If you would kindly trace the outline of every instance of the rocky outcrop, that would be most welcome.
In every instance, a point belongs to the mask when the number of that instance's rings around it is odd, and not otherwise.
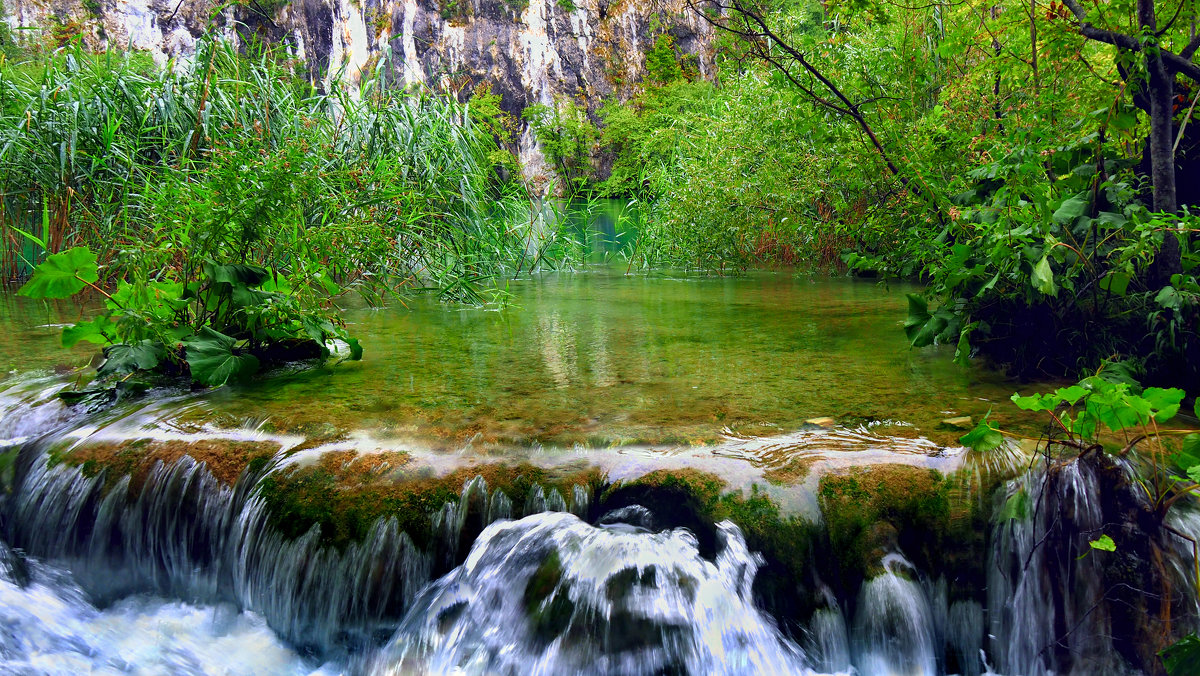
[[[465,98],[478,86],[487,82],[504,110],[517,117],[529,104],[553,104],[556,98],[569,97],[593,111],[608,98],[627,99],[638,91],[645,69],[645,53],[660,34],[671,33],[680,56],[686,55],[702,78],[713,73],[713,36],[711,27],[682,0],[300,0],[282,4],[268,0],[248,0],[243,4],[227,5],[209,0],[3,0],[6,20],[15,27],[41,29],[22,33],[28,38],[62,43],[78,35],[90,48],[127,47],[152,53],[158,61],[192,55],[198,38],[213,29],[239,42],[255,39],[283,46],[304,63],[312,82],[328,88],[337,80],[356,88],[365,78],[382,77],[391,85],[429,85]],[[521,134],[521,158],[535,167],[541,158],[527,129]]]

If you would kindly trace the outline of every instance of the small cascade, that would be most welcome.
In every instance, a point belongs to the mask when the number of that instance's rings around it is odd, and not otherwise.
[[[852,666],[848,633],[845,617],[835,600],[832,605],[815,611],[807,628],[806,645],[809,661],[816,670],[829,673],[849,671]]]
[[[200,606],[146,596],[130,597],[101,610],[94,606],[68,571],[36,561],[24,561],[25,575],[15,578],[0,565],[0,658],[0,672],[7,674],[150,673],[223,673],[333,676],[337,671],[332,664],[323,667],[304,658],[277,638],[262,618],[227,605]]]
[[[984,609],[977,601],[957,601],[949,607],[946,629],[947,652],[957,663],[957,672],[964,676],[980,676],[984,670],[983,655],[985,630]]]
[[[1071,462],[1060,467],[1052,478],[1039,468],[1011,482],[997,498],[1019,506],[1009,511],[1013,518],[1003,519],[994,526],[988,575],[988,599],[992,653],[999,673],[1037,674],[1058,673],[1119,673],[1123,669],[1111,646],[1110,620],[1104,602],[1099,556],[1091,556],[1088,541],[1104,526],[1099,483],[1093,468],[1085,462]]]
[[[1169,536],[1169,541],[1174,548],[1175,556],[1166,558],[1172,576],[1171,585],[1175,591],[1174,600],[1183,612],[1181,617],[1177,614],[1176,621],[1183,623],[1183,633],[1192,632],[1200,632],[1200,590],[1197,586],[1198,582],[1196,551],[1193,542],[1200,543],[1200,509],[1193,505],[1175,506],[1167,515],[1167,525],[1191,539],[1190,541],[1178,536]]]
[[[415,603],[392,641],[368,667],[372,674],[433,673],[578,673],[582,674],[697,673],[711,674],[808,673],[802,651],[788,640],[752,604],[750,588],[761,559],[749,552],[739,529],[728,521],[718,525],[721,547],[715,562],[701,558],[694,535],[682,529],[653,533],[637,528],[594,527],[570,513],[548,512],[490,526],[480,535],[463,565],[430,586]]]
[[[233,490],[217,481],[204,466],[186,456],[169,466],[158,463],[135,491],[128,476],[115,479],[110,487],[107,473],[89,477],[68,465],[50,465],[47,456],[38,453],[29,459],[8,507],[6,540],[39,557],[54,560],[76,572],[78,580],[96,600],[113,600],[142,590],[189,600],[219,598],[219,581],[225,570],[224,546],[233,514]]]
[[[935,646],[940,647],[935,634],[936,628],[930,602],[921,584],[909,578],[916,572],[904,558],[895,553],[884,557],[885,572],[864,583],[859,595],[852,636],[853,663],[861,676],[933,675],[938,673]]]
[[[146,593],[202,604],[226,604],[258,614],[285,640],[321,655],[346,654],[383,643],[391,634],[420,589],[438,573],[453,569],[476,535],[491,523],[514,516],[511,499],[502,491],[490,492],[482,476],[466,482],[458,499],[429,514],[433,537],[426,549],[417,546],[393,516],[377,519],[363,539],[340,548],[323,543],[319,524],[300,537],[288,538],[275,529],[255,486],[272,467],[242,475],[233,487],[218,481],[204,464],[185,456],[169,464],[157,463],[144,475],[114,477],[106,470],[89,477],[76,467],[51,463],[39,441],[21,447],[13,493],[0,502],[4,541],[74,572],[73,582],[94,602],[108,604],[133,595]],[[531,490],[526,509],[566,511],[568,506],[560,491]],[[573,491],[574,508],[586,511],[591,493],[584,488]],[[19,565],[19,559],[3,556],[4,570]]]
[[[260,499],[254,497],[242,512],[233,543],[235,598],[240,606],[263,615],[274,629],[295,644],[312,647],[323,653],[341,652],[335,649],[357,649],[368,646],[387,636],[419,589],[431,579],[431,556],[416,547],[394,517],[376,521],[362,542],[352,543],[343,550],[321,544],[319,527],[315,526],[304,535],[289,541],[270,526]]]

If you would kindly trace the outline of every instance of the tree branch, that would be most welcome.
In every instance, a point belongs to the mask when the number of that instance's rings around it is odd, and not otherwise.
[[[1098,28],[1087,21],[1087,10],[1076,0],[1063,0],[1064,4],[1078,20],[1078,28],[1081,35],[1093,40],[1106,43],[1127,51],[1142,52],[1142,43],[1135,37],[1109,30]],[[1161,59],[1169,71],[1187,76],[1194,81],[1200,83],[1200,66],[1191,61],[1191,57],[1200,46],[1200,36],[1192,39],[1179,54],[1171,52],[1160,46]]]

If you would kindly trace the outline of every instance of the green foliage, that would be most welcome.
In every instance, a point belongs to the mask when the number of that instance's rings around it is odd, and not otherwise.
[[[960,441],[965,447],[984,452],[995,450],[1004,443],[1004,438],[998,427],[985,416],[971,431],[961,437]]]
[[[1106,535],[1102,535],[1100,538],[1089,541],[1089,544],[1092,549],[1111,552],[1116,551],[1116,544],[1110,536]]]
[[[1200,490],[1200,434],[1159,427],[1174,420],[1186,395],[1183,390],[1175,388],[1141,387],[1122,370],[1105,368],[1072,386],[1060,387],[1053,392],[1028,395],[1012,394],[1011,401],[1022,410],[1047,413],[1055,432],[1047,437],[1045,448],[1049,458],[1054,449],[1081,455],[1094,452],[1113,452],[1123,456],[1136,452],[1147,462],[1148,470],[1134,477],[1161,519],[1178,500]],[[998,443],[1003,432],[984,419],[976,429],[961,439],[964,445],[984,451],[999,446],[981,442],[985,436],[993,434]],[[1111,434],[1122,434],[1125,446],[1118,448],[1106,447]],[[1093,541],[1093,547],[1104,549],[1110,542],[1101,537],[1099,546]]]
[[[1168,676],[1190,676],[1196,674],[1196,666],[1200,664],[1200,638],[1195,634],[1191,634],[1163,649],[1159,654]]]
[[[220,41],[203,40],[193,61],[159,69],[136,54],[91,55],[75,48],[26,64],[0,63],[0,273],[9,278],[27,274],[46,257],[80,245],[92,249],[102,272],[101,287],[116,280],[145,283],[161,269],[172,279],[198,279],[196,267],[207,261],[253,264],[269,270],[311,306],[342,287],[360,291],[371,299],[406,288],[435,290],[452,300],[477,301],[488,280],[524,265],[527,248],[559,232],[528,232],[512,224],[527,221],[529,202],[520,184],[499,175],[495,167],[509,155],[498,144],[507,140],[497,101],[483,97],[465,107],[446,97],[382,87],[389,65],[382,61],[363,78],[357,98],[336,86],[327,94],[295,79],[291,70],[264,52],[248,58]],[[560,263],[549,251],[538,263],[543,268]]]
[[[586,110],[570,99],[563,98],[551,105],[535,104],[523,110],[522,117],[530,124],[546,157],[560,178],[572,186],[586,184],[591,176],[591,161],[593,149],[597,139],[597,130],[588,117]]]
[[[670,84],[683,78],[683,71],[676,53],[674,37],[668,33],[661,33],[655,40],[652,46],[645,54],[646,70],[647,79],[652,83],[658,85]]]
[[[90,286],[106,296],[106,309],[95,318],[63,329],[62,343],[69,348],[83,340],[103,344],[103,360],[97,369],[97,382],[84,392],[88,394],[108,393],[116,380],[140,372],[188,373],[198,383],[214,386],[258,372],[261,362],[280,362],[298,358],[329,356],[329,340],[337,339],[347,343],[351,359],[362,359],[362,345],[347,335],[337,316],[324,311],[317,297],[290,286],[285,279],[264,268],[246,264],[219,265],[198,259],[207,249],[190,249],[180,270],[166,270],[159,280],[121,280],[111,295],[95,286],[98,277],[94,254],[83,246],[50,256],[36,270],[21,292],[34,298],[64,298]],[[336,293],[339,288],[320,275],[325,293]],[[67,393],[68,400],[78,400],[78,393]]]
[[[85,247],[76,247],[64,252],[50,255],[34,272],[30,280],[17,291],[18,295],[34,298],[47,299],[62,299],[73,295],[89,285],[98,281],[99,277],[95,254]]]
[[[232,378],[253,375],[259,368],[259,360],[251,354],[238,354],[234,352],[235,339],[218,332],[207,326],[202,328],[199,334],[185,342],[188,364],[192,377],[198,382],[208,385],[220,385]]]
[[[1152,214],[1133,199],[1135,178],[1124,168],[1130,165],[1096,142],[1094,133],[1081,142],[1053,147],[1049,164],[1035,148],[1019,148],[1001,160],[968,172],[972,187],[956,197],[955,221],[946,231],[954,240],[942,256],[926,263],[933,280],[926,294],[942,302],[923,331],[906,323],[926,340],[909,337],[916,348],[935,342],[972,341],[997,361],[1011,365],[1016,373],[1070,373],[1112,357],[1150,355],[1151,372],[1175,373],[1181,383],[1200,368],[1189,356],[1197,347],[1195,333],[1200,317],[1193,253],[1183,237],[1186,274],[1177,275],[1170,286],[1158,288],[1148,282],[1149,268],[1164,237],[1175,237],[1167,228],[1195,228],[1195,217],[1187,213],[1178,218]],[[1057,180],[1046,183],[1047,166]],[[961,337],[972,326],[970,339]]]

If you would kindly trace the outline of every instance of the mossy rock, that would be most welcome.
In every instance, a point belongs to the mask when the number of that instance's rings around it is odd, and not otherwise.
[[[122,477],[129,476],[131,480],[131,496],[140,493],[140,488],[156,463],[173,464],[186,455],[203,464],[212,475],[226,485],[233,485],[247,469],[261,469],[280,449],[280,445],[272,441],[247,441],[215,438],[192,441],[184,440],[133,439],[114,441],[86,441],[76,446],[51,448],[48,461],[53,465],[60,464],[79,468],[85,476],[105,475],[107,484],[113,485]]]
[[[464,485],[478,475],[485,480],[490,494],[498,490],[505,492],[519,513],[530,493],[540,486],[547,492],[556,489],[569,500],[576,484],[595,488],[604,482],[600,471],[592,467],[554,471],[528,464],[490,463],[459,468],[443,476],[437,476],[427,468],[413,467],[408,453],[390,452],[359,454],[353,451],[333,451],[324,454],[312,465],[287,467],[267,475],[259,484],[258,491],[266,504],[272,525],[287,537],[299,537],[318,524],[323,542],[339,547],[362,540],[376,520],[382,517],[396,517],[401,528],[420,548],[428,547],[433,538],[431,516],[446,504],[458,500]],[[463,533],[467,545],[483,524],[477,524]]]
[[[818,495],[829,538],[827,553],[832,567],[837,573],[843,594],[857,589],[862,580],[883,573],[881,561],[885,555],[899,550],[921,570],[965,570],[968,575],[949,581],[955,589],[975,596],[982,587],[974,584],[982,580],[987,515],[974,502],[963,497],[960,483],[946,478],[937,470],[896,464],[849,468],[845,473],[825,475],[820,481]]]

